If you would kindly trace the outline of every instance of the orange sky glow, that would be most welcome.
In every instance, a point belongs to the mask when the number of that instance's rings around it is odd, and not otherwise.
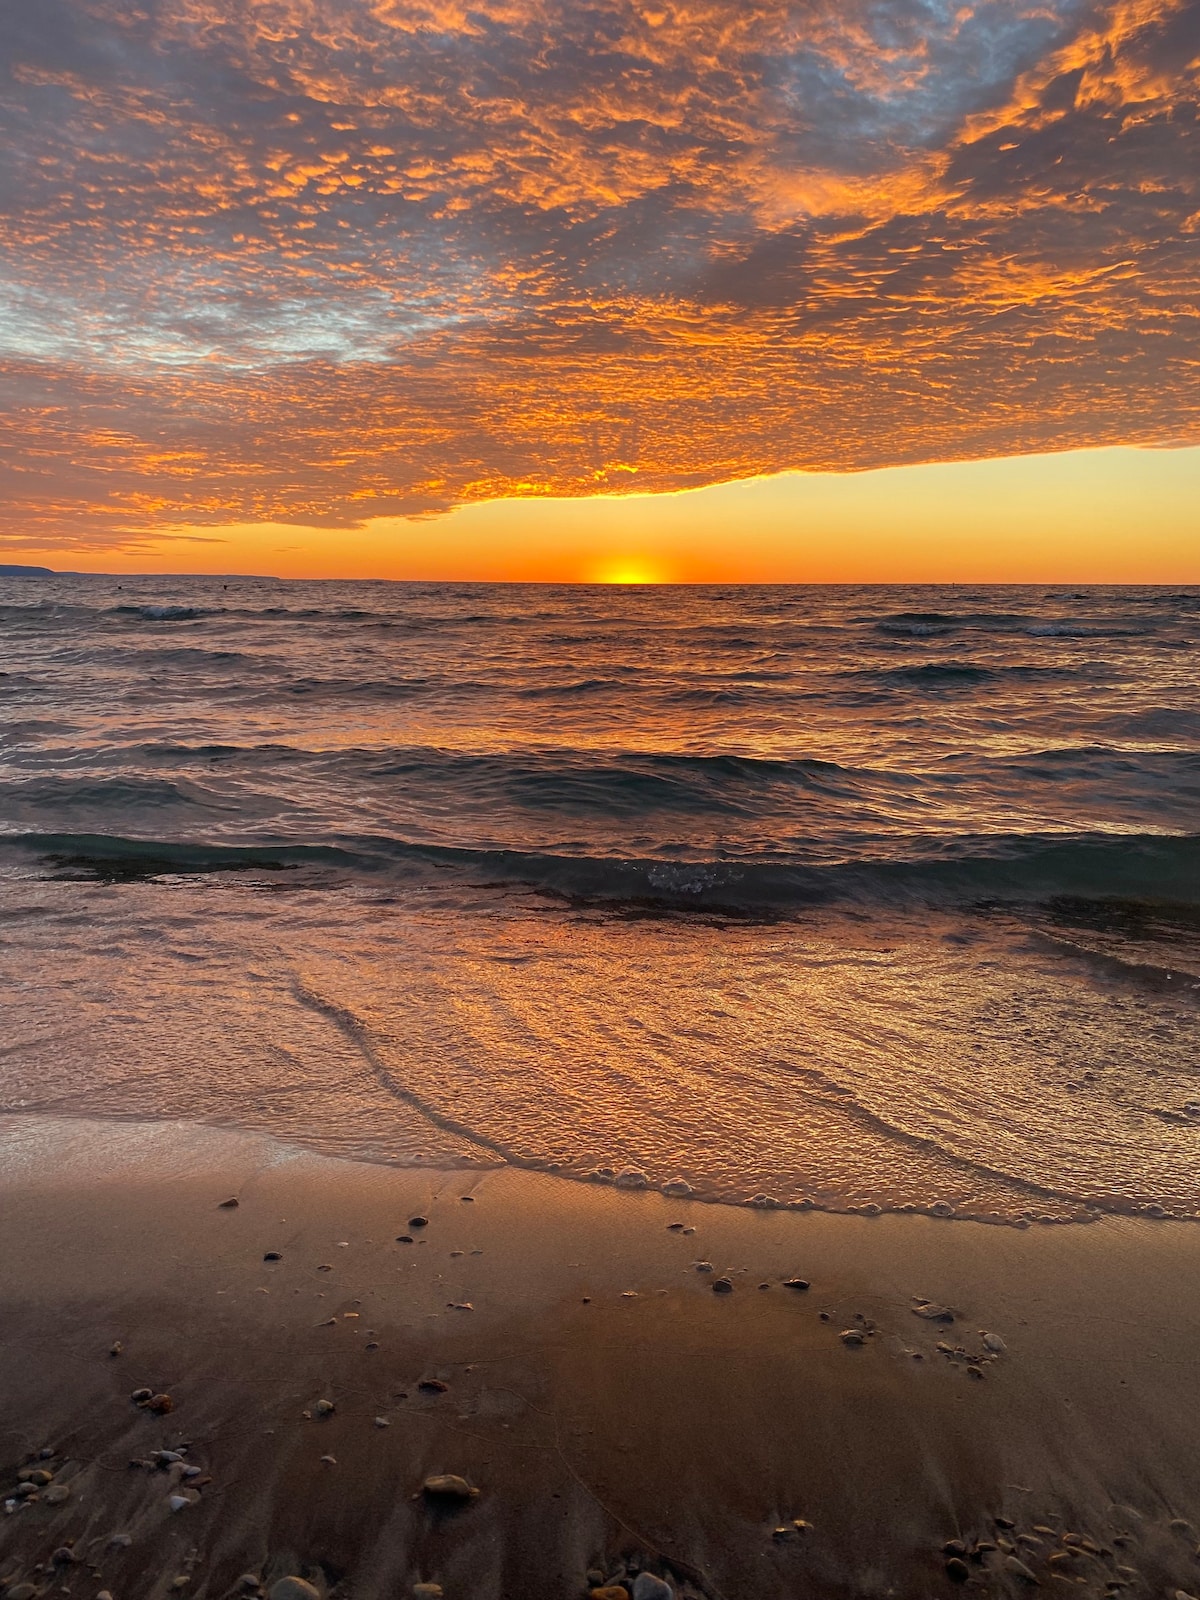
[[[58,0],[5,10],[0,29],[0,559],[83,569],[628,581],[1200,581],[1200,140],[1200,21],[1182,0],[517,0],[274,0],[251,7],[233,0]]]

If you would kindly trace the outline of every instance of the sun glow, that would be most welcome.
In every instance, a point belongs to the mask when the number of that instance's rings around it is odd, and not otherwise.
[[[619,557],[601,562],[587,574],[585,581],[614,585],[637,585],[656,584],[668,581],[662,569],[646,559]]]

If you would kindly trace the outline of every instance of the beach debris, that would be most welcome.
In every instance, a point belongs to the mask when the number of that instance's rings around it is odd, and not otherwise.
[[[925,1299],[914,1297],[912,1308],[913,1314],[926,1320],[949,1324],[955,1322],[954,1313],[947,1307],[938,1303]]]
[[[732,1293],[734,1288],[733,1281],[727,1277],[720,1277],[715,1280],[711,1286],[714,1293],[725,1294]]]
[[[281,1260],[282,1256],[281,1252],[272,1250],[265,1253],[263,1258],[264,1262],[277,1262]]]
[[[802,1278],[792,1278],[785,1281],[783,1286],[798,1292],[807,1291],[810,1287],[810,1281]]]
[[[651,1573],[643,1571],[634,1579],[632,1589],[632,1600],[674,1600],[673,1590],[665,1581]]]
[[[463,1502],[476,1498],[480,1491],[474,1487],[462,1476],[454,1474],[434,1474],[425,1478],[422,1487],[423,1494],[430,1499]]]
[[[449,1385],[442,1380],[435,1378],[427,1378],[419,1381],[418,1389],[424,1392],[438,1394],[447,1392]]]
[[[321,1600],[320,1593],[314,1585],[297,1576],[290,1575],[277,1580],[269,1590],[269,1600]]]
[[[1007,1345],[1001,1336],[995,1333],[980,1329],[980,1336],[985,1348],[990,1352],[996,1354],[1006,1353]]]
[[[236,1196],[232,1196],[219,1203],[218,1209],[235,1209],[239,1207],[239,1201]]]
[[[1003,1565],[1006,1571],[1028,1583],[1037,1586],[1039,1581],[1031,1569],[1018,1557],[1014,1554],[1010,1554],[1005,1557]]]
[[[841,1342],[848,1347],[860,1347],[864,1345],[866,1336],[862,1330],[857,1328],[846,1328],[841,1331],[839,1335]]]
[[[330,1415],[336,1410],[336,1406],[334,1402],[325,1398],[321,1398],[315,1403],[314,1410],[316,1415],[322,1417]]]
[[[626,1189],[642,1189],[647,1187],[649,1181],[645,1172],[631,1166],[627,1166],[618,1172],[614,1180],[615,1186]]]
[[[408,1224],[409,1228],[420,1229],[428,1226],[429,1221],[428,1217],[421,1215],[410,1217]]]
[[[662,1189],[663,1194],[669,1197],[687,1197],[693,1193],[693,1188],[688,1182],[679,1176],[663,1184]]]

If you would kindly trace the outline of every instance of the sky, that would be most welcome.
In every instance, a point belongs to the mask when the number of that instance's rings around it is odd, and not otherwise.
[[[263,571],[319,576],[838,581],[1200,581],[1200,5],[1173,0],[805,0],[478,0],[0,0],[0,557],[88,570]]]

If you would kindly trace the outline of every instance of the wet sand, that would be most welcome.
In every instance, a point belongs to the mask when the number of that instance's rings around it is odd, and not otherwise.
[[[1200,1586],[1200,1226],[1143,1219],[1015,1229],[914,1216],[862,1217],[730,1209],[517,1172],[451,1173],[343,1163],[218,1129],[1,1118],[0,1580],[7,1595],[222,1596],[302,1575],[322,1594],[404,1597],[419,1583],[439,1585],[448,1600],[568,1600],[607,1580],[633,1591],[636,1569],[658,1573],[676,1594],[749,1600],[799,1595],[949,1595],[960,1589],[1168,1597]],[[421,1484],[437,1473],[459,1474],[480,1492],[461,1505],[430,1500]],[[171,1399],[161,1414],[131,1400],[142,1389]],[[945,1307],[953,1322],[916,1314],[917,1299]]]

